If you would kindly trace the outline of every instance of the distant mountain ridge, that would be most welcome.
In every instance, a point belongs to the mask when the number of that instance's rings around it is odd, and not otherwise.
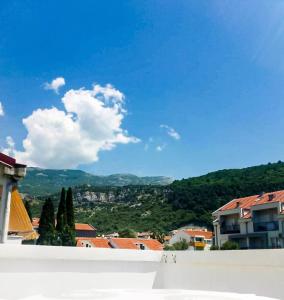
[[[26,177],[19,183],[19,188],[21,192],[34,196],[42,196],[54,194],[60,190],[63,186],[67,187],[71,187],[84,185],[97,186],[115,186],[119,187],[131,185],[168,185],[174,180],[164,176],[151,176],[141,177],[131,174],[114,174],[106,176],[95,175],[79,170],[64,170],[33,168],[28,168]]]

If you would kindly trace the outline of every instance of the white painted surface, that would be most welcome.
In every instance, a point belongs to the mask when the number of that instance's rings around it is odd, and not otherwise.
[[[248,294],[253,294],[280,299],[284,299],[282,280],[284,276],[284,250],[218,251],[191,251],[169,252],[108,249],[33,246],[5,245],[0,245],[0,299],[42,299],[84,299],[139,299],[140,295],[145,295],[144,299],[166,299],[170,300],[195,299],[251,299],[246,295],[240,295],[233,298],[216,297],[211,293],[203,297],[199,296],[194,298],[189,290],[213,291]],[[152,288],[159,289],[179,289],[179,291],[151,291]],[[99,288],[104,290],[100,298],[96,297]],[[125,290],[117,295],[114,289]],[[84,297],[85,293],[92,295]],[[122,298],[116,298],[119,294]]]
[[[232,293],[227,293],[209,292],[199,291],[177,290],[119,290],[109,289],[107,290],[90,290],[82,291],[82,290],[70,293],[65,293],[59,297],[55,298],[44,295],[35,295],[24,299],[27,300],[62,300],[62,299],[66,300],[70,299],[71,300],[77,299],[88,300],[101,300],[105,299],[118,300],[183,300],[273,300],[273,298],[261,297],[249,294],[243,294],[243,295]]]
[[[205,251],[201,252],[197,251],[185,251],[165,252],[163,259],[154,284],[154,288],[205,290],[255,294],[261,296],[274,297],[280,299],[284,299],[284,289],[281,280],[284,276],[284,249],[269,250],[251,250],[229,251]]]

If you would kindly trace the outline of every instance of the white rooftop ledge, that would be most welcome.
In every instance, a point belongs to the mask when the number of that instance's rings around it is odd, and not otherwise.
[[[74,299],[122,299],[149,300],[153,299],[180,300],[210,300],[253,299],[257,300],[272,299],[284,299],[284,292],[282,282],[284,275],[284,249],[274,250],[218,251],[182,251],[168,252],[110,249],[34,246],[30,246],[2,244],[0,248],[0,299]]]

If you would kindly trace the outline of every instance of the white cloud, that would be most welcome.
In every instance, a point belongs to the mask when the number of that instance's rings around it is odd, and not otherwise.
[[[162,144],[164,145],[159,145],[156,147],[156,151],[160,152],[164,150],[166,146],[166,144]]]
[[[15,153],[15,143],[12,137],[11,136],[7,136],[6,139],[7,148],[4,149],[3,152],[8,155],[14,157]]]
[[[57,95],[59,92],[60,87],[64,86],[65,84],[65,79],[62,77],[58,77],[54,79],[50,82],[52,83],[47,83],[47,81],[44,85],[44,88],[47,90],[53,90]]]
[[[4,109],[1,101],[0,104],[0,117],[3,116],[4,116]]]
[[[161,124],[160,127],[166,129],[168,135],[173,138],[173,139],[178,140],[181,138],[180,134],[173,128],[167,125],[163,124]]]
[[[90,90],[83,89],[67,91],[62,99],[64,110],[60,110],[55,107],[47,109],[38,109],[32,112],[33,113],[22,121],[28,132],[26,137],[23,142],[23,151],[15,151],[15,155],[18,160],[31,166],[35,166],[49,168],[74,168],[81,164],[88,164],[97,161],[99,152],[112,149],[118,144],[139,143],[139,139],[128,135],[128,132],[122,128],[122,122],[127,111],[123,108],[124,100],[124,95],[111,85],[101,86],[97,84]]]

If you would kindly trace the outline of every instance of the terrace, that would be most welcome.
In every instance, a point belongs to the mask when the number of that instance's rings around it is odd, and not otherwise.
[[[284,271],[284,250],[221,251],[196,252],[192,251],[177,251],[173,252],[124,250],[41,246],[28,246],[1,244],[0,249],[0,278],[1,284],[0,299],[146,299],[171,299],[178,300],[219,299],[269,299],[267,297],[278,299],[283,299],[283,288],[275,278],[282,278]]]

